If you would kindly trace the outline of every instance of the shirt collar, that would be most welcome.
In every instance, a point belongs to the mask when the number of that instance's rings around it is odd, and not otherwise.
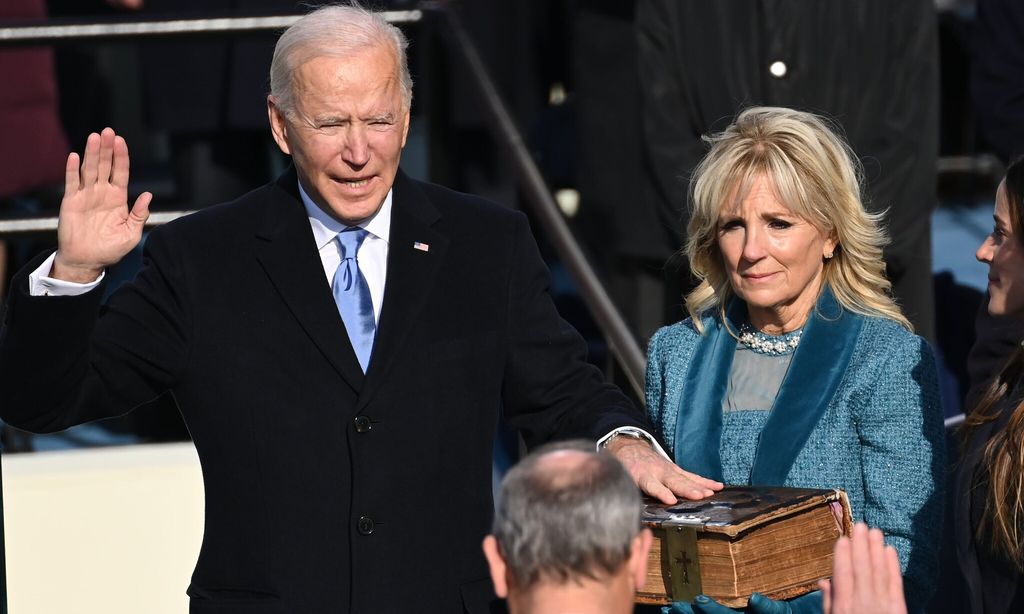
[[[317,205],[312,200],[299,182],[299,193],[309,219],[318,250],[335,239],[338,233],[344,230],[347,226],[329,215]],[[387,242],[389,241],[393,188],[387,194],[382,205],[373,216],[359,225],[369,233]]]

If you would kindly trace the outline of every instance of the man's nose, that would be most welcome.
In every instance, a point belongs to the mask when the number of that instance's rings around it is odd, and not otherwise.
[[[348,128],[342,153],[344,160],[351,165],[360,167],[365,165],[369,160],[370,154],[365,126],[358,124],[354,124]]]

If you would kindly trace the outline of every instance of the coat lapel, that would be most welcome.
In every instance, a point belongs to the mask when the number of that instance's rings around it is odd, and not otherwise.
[[[721,481],[723,477],[720,450],[722,423],[722,400],[725,395],[736,346],[736,339],[728,330],[738,331],[735,323],[745,320],[745,306],[742,301],[735,300],[730,306],[727,315],[727,323],[715,318],[706,320],[705,333],[695,350],[680,399],[674,446],[676,463],[681,467],[702,476]]]
[[[863,317],[844,311],[826,286],[809,320],[799,346],[780,388],[759,440],[750,478],[751,485],[783,485],[793,463],[837,391],[850,360],[863,323]],[[728,327],[718,318],[708,322],[707,331],[694,353],[681,396],[675,435],[675,460],[680,467],[712,479],[723,480],[721,458],[722,405],[736,348],[736,340],[728,330],[737,331],[747,318],[745,303],[733,299],[727,313]]]
[[[269,278],[294,316],[324,356],[356,393],[362,388],[364,377],[325,278],[308,218],[298,193],[297,177],[293,167],[281,176],[274,187],[273,195],[266,204],[265,216],[257,232],[257,257]]]
[[[843,310],[827,286],[822,292],[814,311],[808,319],[802,338],[779,390],[767,421],[761,433],[753,464],[750,481],[752,485],[782,486],[792,465],[832,400],[845,374],[864,321],[862,316]]]
[[[439,212],[415,183],[399,171],[394,186],[386,282],[381,314],[365,384],[357,403],[356,413],[366,406],[374,394],[388,378],[394,366],[402,357],[402,347],[410,331],[417,322],[425,300],[433,286],[435,278],[444,260],[450,241],[431,226],[441,217]]]

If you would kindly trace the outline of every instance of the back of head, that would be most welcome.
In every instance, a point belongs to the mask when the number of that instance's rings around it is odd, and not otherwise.
[[[695,171],[690,184],[690,209],[687,251],[693,272],[702,283],[687,297],[687,308],[699,326],[699,315],[717,308],[724,309],[732,293],[717,243],[719,214],[725,206],[742,201],[758,177],[768,177],[780,202],[821,231],[833,235],[839,245],[834,257],[824,263],[824,278],[840,303],[850,311],[893,319],[909,329],[910,325],[887,293],[891,285],[885,277],[882,250],[888,239],[880,226],[882,214],[867,213],[861,198],[861,168],[850,147],[826,120],[811,113],[780,107],[753,107],[742,111],[724,131],[704,138],[712,146]]]
[[[346,58],[368,48],[381,47],[388,48],[394,56],[405,110],[410,108],[412,97],[412,80],[409,72],[406,54],[408,40],[399,28],[387,22],[381,14],[365,9],[356,2],[349,4],[327,5],[319,8],[301,18],[288,28],[277,41],[270,70],[271,93],[278,107],[289,115],[295,110],[292,77],[298,67],[316,57]]]
[[[510,470],[503,481],[496,509],[493,530],[512,581],[518,590],[527,590],[539,582],[561,584],[589,579],[600,580],[618,573],[630,558],[632,541],[640,531],[641,500],[637,487],[622,465],[608,453],[595,453],[593,442],[577,441],[552,444],[538,449]]]

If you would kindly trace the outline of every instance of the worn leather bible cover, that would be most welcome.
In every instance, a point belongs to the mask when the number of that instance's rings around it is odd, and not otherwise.
[[[680,501],[672,506],[647,499],[644,504],[643,522],[655,535],[649,558],[647,582],[636,594],[637,603],[665,604],[674,601],[689,601],[703,593],[730,607],[744,607],[753,591],[774,599],[789,599],[817,589],[817,581],[831,576],[834,544],[839,536],[851,534],[852,523],[849,503],[844,491],[773,487],[728,486],[711,497],[700,501]]]

